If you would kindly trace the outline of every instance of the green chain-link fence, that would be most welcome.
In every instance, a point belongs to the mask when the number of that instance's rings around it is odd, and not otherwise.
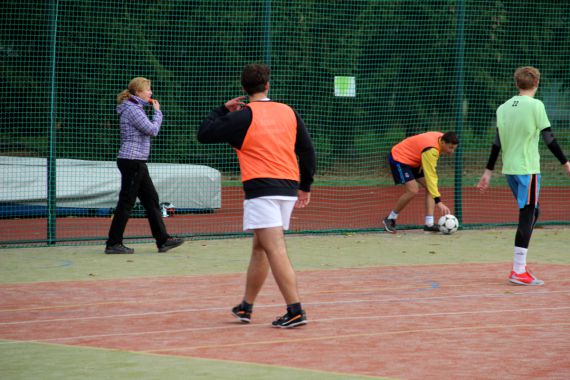
[[[473,187],[483,171],[495,132],[495,108],[516,93],[512,77],[516,66],[536,65],[543,74],[537,97],[544,102],[557,140],[566,153],[570,154],[570,3],[555,1],[360,1],[269,0],[211,1],[26,0],[5,0],[0,18],[0,92],[2,120],[0,139],[0,246],[105,240],[120,184],[119,173],[114,162],[119,146],[119,132],[115,98],[135,75],[152,79],[154,97],[160,100],[165,119],[159,136],[153,139],[149,165],[162,202],[171,203],[177,212],[165,219],[170,234],[216,236],[241,233],[241,189],[235,152],[227,145],[200,145],[196,140],[196,129],[210,109],[240,94],[239,75],[245,63],[264,62],[272,66],[271,98],[291,104],[303,117],[317,149],[318,169],[310,207],[293,215],[292,231],[303,232],[377,229],[403,189],[393,186],[385,158],[391,146],[407,136],[430,130],[456,130],[462,140],[457,154],[439,161],[441,195],[464,225],[476,228],[517,223],[516,206],[503,177],[496,175],[491,193],[481,196]],[[570,220],[570,181],[541,141],[543,185],[541,195],[542,223],[567,224]],[[132,238],[148,238],[151,234],[142,209],[135,211],[125,235]],[[423,223],[423,205],[420,198],[405,211],[401,223],[413,226]]]

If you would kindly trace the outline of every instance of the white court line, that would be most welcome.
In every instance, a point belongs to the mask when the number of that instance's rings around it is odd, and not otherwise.
[[[486,314],[514,313],[542,311],[558,311],[570,309],[570,306],[562,307],[530,308],[523,309],[519,308],[513,309],[469,311],[455,312],[422,313],[383,315],[365,316],[310,319],[310,324],[342,320],[348,321],[355,320],[373,320],[399,318],[418,318],[435,317],[458,316],[463,315]],[[45,342],[62,342],[78,340],[104,338],[164,334],[218,330],[222,330],[240,328],[267,328],[267,324],[235,324],[224,326],[206,327],[181,329],[161,330],[138,332],[105,334],[83,335],[67,337],[52,338],[37,340],[29,340],[0,342],[0,345],[24,343],[34,342],[38,343]]]
[[[562,290],[558,291],[513,292],[489,293],[447,296],[421,297],[402,297],[383,299],[365,299],[337,301],[303,302],[304,305],[336,305],[366,303],[401,302],[416,302],[465,298],[499,298],[516,295],[522,295],[527,296],[560,293],[570,293],[570,290]],[[172,314],[180,313],[203,312],[225,310],[229,310],[229,307],[217,307],[213,308],[192,308],[152,312],[132,313],[107,315],[84,317],[61,318],[30,320],[6,322],[0,322],[0,326],[29,324],[59,322],[68,322],[103,319],[116,318],[144,317],[149,316]],[[282,307],[282,304],[274,304],[270,305],[256,304],[255,308],[263,308]]]
[[[47,305],[43,306],[19,307],[15,306],[11,307],[0,308],[0,313],[4,313],[28,311],[54,310],[58,309],[79,308],[106,305],[123,305],[121,304],[131,305],[142,304],[147,305],[151,303],[163,303],[181,301],[187,301],[189,297],[170,297],[172,298],[149,299],[123,300],[119,299],[111,301],[92,302],[68,304]],[[421,291],[434,289],[432,285],[430,284],[423,287],[409,286],[388,287],[384,286],[368,287],[363,287],[356,289],[342,289],[342,293],[338,290],[324,291],[313,291],[303,292],[304,296],[327,294],[368,293],[382,291],[417,290]],[[202,300],[223,299],[233,297],[233,295],[212,295],[205,297],[201,297]],[[465,288],[466,284],[447,284],[444,286],[440,286],[436,289],[459,287]]]
[[[410,290],[411,291],[427,291],[436,289],[441,290],[460,287],[462,288],[477,287],[481,287],[481,282],[470,284],[441,284],[433,281],[429,284],[425,284],[422,286],[415,285],[395,286],[361,286],[357,285],[355,289],[349,289],[321,290],[303,291],[305,299],[315,295],[328,295],[358,293],[373,293],[381,291],[385,293],[392,291]],[[163,303],[179,301],[181,300],[186,301],[189,297],[177,297],[154,299],[152,298],[148,299],[143,297],[132,300],[122,300],[120,299],[108,301],[67,304],[60,304],[28,307],[24,306],[8,306],[0,307],[0,313],[6,313],[22,311],[34,311],[76,308],[81,308],[105,305],[138,304]],[[222,299],[235,296],[225,295],[211,295],[206,297],[202,297],[202,300]],[[434,288],[434,284],[439,285]],[[485,285],[490,283],[482,283]]]

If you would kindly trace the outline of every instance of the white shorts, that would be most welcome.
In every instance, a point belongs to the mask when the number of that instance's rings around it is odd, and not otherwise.
[[[290,219],[297,197],[285,196],[267,196],[244,200],[243,227],[244,231],[250,231],[257,229],[276,227],[281,227],[285,230],[289,230]]]

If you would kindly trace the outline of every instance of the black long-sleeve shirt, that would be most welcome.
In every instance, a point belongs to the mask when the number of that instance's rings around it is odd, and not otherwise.
[[[279,195],[296,196],[298,189],[309,193],[316,167],[316,156],[312,141],[301,117],[294,110],[297,122],[297,132],[295,144],[295,152],[298,157],[298,161],[300,173],[300,182],[285,179],[265,178],[258,178],[242,182],[247,199],[271,195]],[[223,105],[210,112],[200,126],[198,133],[198,141],[202,143],[228,143],[233,147],[240,150],[252,121],[253,117],[251,109],[246,107],[239,111],[231,112]]]

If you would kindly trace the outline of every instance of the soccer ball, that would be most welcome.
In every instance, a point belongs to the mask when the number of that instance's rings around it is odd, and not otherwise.
[[[441,232],[444,234],[451,234],[457,231],[459,226],[459,223],[457,219],[454,215],[448,214],[443,216],[439,219],[439,220],[438,224]]]

